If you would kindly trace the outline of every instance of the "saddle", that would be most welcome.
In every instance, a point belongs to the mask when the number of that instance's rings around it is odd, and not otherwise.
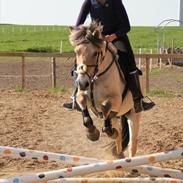
[[[114,41],[113,44],[117,49],[118,50],[122,52],[125,52],[126,54],[127,50],[124,43],[122,41],[118,40],[116,41]]]

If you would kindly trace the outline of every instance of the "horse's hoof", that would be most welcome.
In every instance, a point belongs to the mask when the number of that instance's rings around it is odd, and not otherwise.
[[[109,137],[113,139],[116,139],[118,136],[118,132],[115,128],[107,127],[109,128],[103,127],[102,131],[106,133],[108,136]]]
[[[100,131],[95,127],[91,132],[90,128],[87,132],[87,138],[92,141],[96,141],[99,140],[100,135]]]

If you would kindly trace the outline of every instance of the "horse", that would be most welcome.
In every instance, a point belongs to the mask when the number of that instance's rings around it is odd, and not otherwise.
[[[95,22],[91,22],[91,24],[87,26],[82,25],[78,27],[69,27],[70,31],[69,40],[72,46],[74,46],[74,50],[76,58],[77,74],[77,89],[76,100],[82,112],[83,123],[87,130],[87,136],[90,140],[94,141],[98,140],[100,136],[100,132],[94,124],[90,114],[91,111],[98,117],[103,119],[103,124],[102,131],[106,133],[110,137],[116,141],[116,154],[123,156],[126,149],[128,146],[128,158],[135,156],[137,149],[137,140],[141,113],[135,113],[134,109],[134,105],[131,93],[127,87],[124,75],[120,68],[117,60],[118,56],[116,47],[111,43],[104,41],[102,34],[103,26]]]

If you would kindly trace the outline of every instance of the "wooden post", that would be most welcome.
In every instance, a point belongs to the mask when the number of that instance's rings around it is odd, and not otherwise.
[[[171,54],[174,54],[174,38],[172,38],[172,49]],[[171,69],[173,66],[173,60],[175,60],[171,58],[170,61],[171,59]]]
[[[152,69],[152,58],[150,58],[150,73]],[[150,54],[153,54],[153,50],[151,48]]]
[[[25,87],[25,56],[22,56],[22,89],[26,88]]]
[[[138,63],[138,68],[141,69],[141,58],[139,56]],[[142,48],[139,49],[139,54],[142,54]]]
[[[51,62],[52,74],[51,72],[52,80],[52,87],[55,88],[56,86],[56,58],[54,57],[53,56]]]
[[[146,93],[150,92],[149,91],[149,80],[150,66],[150,60],[147,56],[146,61]]]
[[[60,48],[60,53],[63,53],[63,41],[61,39]]]

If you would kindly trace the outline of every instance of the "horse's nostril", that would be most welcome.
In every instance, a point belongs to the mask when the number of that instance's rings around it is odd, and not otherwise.
[[[85,85],[86,88],[89,87],[89,83],[87,81]]]
[[[80,90],[86,90],[89,86],[89,82],[87,81],[78,81],[78,83]]]

